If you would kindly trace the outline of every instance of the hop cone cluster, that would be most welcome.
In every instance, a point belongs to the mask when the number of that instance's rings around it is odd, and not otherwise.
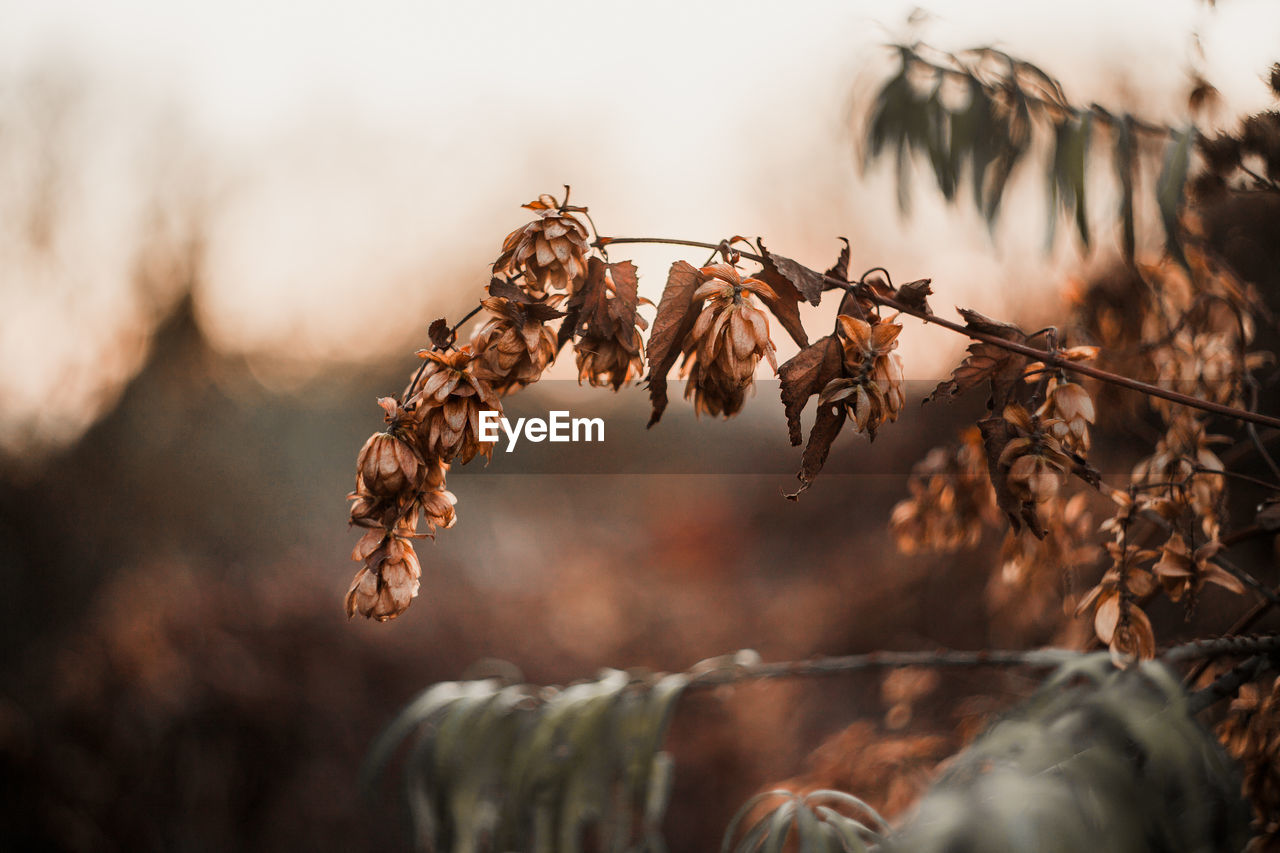
[[[356,489],[351,495],[350,522],[366,531],[353,550],[352,558],[363,563],[347,593],[344,606],[349,617],[358,614],[384,622],[402,613],[419,592],[421,569],[412,540],[433,535],[436,529],[454,525],[456,497],[445,488],[445,475],[452,460],[466,462],[478,454],[491,455],[492,443],[479,440],[479,414],[485,410],[502,411],[495,391],[472,370],[473,354],[468,346],[454,351],[420,351],[424,364],[404,394],[404,403],[390,397],[378,400],[385,413],[387,429],[370,437],[358,455]]]

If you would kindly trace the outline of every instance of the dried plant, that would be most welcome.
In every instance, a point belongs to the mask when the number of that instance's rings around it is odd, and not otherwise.
[[[505,238],[481,305],[457,323],[432,322],[422,365],[401,397],[381,399],[388,427],[360,452],[351,521],[366,530],[352,556],[364,563],[347,594],[346,611],[384,620],[402,613],[419,590],[421,571],[411,541],[454,523],[454,499],[443,482],[447,467],[493,451],[477,430],[480,412],[501,410],[500,398],[536,382],[566,344],[573,343],[580,382],[620,389],[645,371],[654,427],[668,406],[667,379],[676,364],[695,413],[731,417],[742,409],[765,362],[777,374],[788,436],[802,451],[795,499],[814,484],[846,423],[868,439],[909,414],[899,342],[912,318],[968,338],[966,356],[923,402],[985,393],[988,413],[918,463],[888,524],[900,550],[910,555],[981,548],[988,530],[1004,532],[990,577],[991,606],[1034,613],[1081,652],[1104,646],[1110,653],[1056,676],[1019,719],[1053,722],[1029,735],[1015,722],[998,727],[957,760],[921,807],[922,849],[941,849],[979,835],[1008,839],[1005,810],[985,827],[946,788],[959,782],[1010,792],[1085,741],[1116,753],[1116,736],[1168,764],[1079,764],[1104,800],[1080,813],[1080,826],[1116,825],[1118,850],[1140,838],[1204,837],[1206,849],[1231,849],[1244,831],[1233,798],[1234,776],[1191,717],[1276,663],[1276,642],[1237,637],[1280,600],[1280,594],[1227,558],[1233,546],[1280,531],[1280,470],[1256,427],[1280,428],[1280,418],[1259,412],[1260,373],[1273,357],[1252,347],[1269,314],[1259,294],[1217,254],[1202,217],[1204,204],[1223,190],[1275,194],[1280,158],[1275,112],[1246,119],[1238,134],[1213,138],[1069,103],[1058,82],[1033,65],[989,48],[951,56],[916,46],[899,48],[900,70],[880,91],[867,128],[867,162],[895,148],[902,188],[913,151],[926,155],[944,197],[953,198],[967,169],[975,202],[993,224],[1012,174],[1031,155],[1035,133],[1050,131],[1051,219],[1070,214],[1086,247],[1095,239],[1085,207],[1086,175],[1099,139],[1108,141],[1120,191],[1119,232],[1124,290],[1078,285],[1064,322],[1034,331],[960,307],[958,322],[931,311],[932,280],[897,285],[881,266],[852,277],[850,243],[823,273],[736,235],[717,242],[601,235],[585,208],[545,195],[527,205],[538,217]],[[437,721],[408,758],[419,833],[429,846],[465,836],[481,849],[558,837],[560,849],[577,849],[589,824],[603,849],[654,849],[666,793],[653,800],[635,780],[649,772],[658,741],[646,740],[621,788],[615,770],[580,754],[569,762],[589,775],[554,773],[560,812],[525,799],[539,772],[528,766],[499,781],[487,732],[513,750],[545,751],[600,735],[594,714],[622,713],[658,681],[613,676],[546,695],[517,687],[454,686],[406,712],[413,725]],[[763,794],[745,806],[726,835],[725,850],[781,849],[793,837],[802,849],[902,849],[877,817],[875,829],[840,808],[864,806],[846,793],[788,791]],[[1262,702],[1245,690],[1221,733],[1249,769],[1247,793],[1274,836],[1273,746],[1280,737],[1273,696]],[[1215,645],[1167,646],[1186,629],[1158,615],[1161,598],[1189,618],[1210,587],[1239,598],[1251,590],[1263,599]],[[704,265],[675,260],[650,323],[642,316],[635,265],[608,259],[615,247],[638,243],[707,248],[714,254]],[[1152,153],[1162,160],[1154,191],[1168,242],[1161,257],[1141,257],[1135,235],[1135,179]],[[1191,699],[1150,659],[1181,660],[1243,654],[1248,660]],[[855,666],[757,665],[730,660],[680,676],[681,688],[772,675],[801,675]],[[1250,524],[1233,520],[1228,484],[1234,479],[1264,490],[1267,501]],[[1053,806],[1034,812],[1036,838],[1064,816],[1072,783],[1056,779],[1041,792]],[[800,318],[799,303],[834,306],[828,333],[814,338]],[[1210,787],[1211,799],[1170,818],[1156,792],[1176,789],[1188,804]],[[769,315],[801,349],[778,366]],[[445,808],[461,795],[485,800],[485,822]],[[467,345],[455,343],[459,327],[482,309],[489,315]],[[1029,748],[1038,758],[1006,774],[994,765]],[[1128,475],[1103,474],[1094,459],[1122,460]],[[1126,429],[1146,436],[1140,452],[1116,438]],[[911,662],[942,665],[959,660],[943,653]],[[990,666],[1000,655],[983,652],[965,662]],[[628,745],[597,743],[600,753],[615,757]],[[1044,662],[1015,651],[1006,663]],[[806,438],[802,415],[816,401]],[[436,750],[453,756],[441,772]]]

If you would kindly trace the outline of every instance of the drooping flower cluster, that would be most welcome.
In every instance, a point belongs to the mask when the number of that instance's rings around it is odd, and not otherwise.
[[[692,294],[693,301],[705,303],[683,345],[684,362],[680,373],[689,378],[685,395],[693,401],[695,412],[728,417],[740,411],[753,380],[756,367],[763,356],[777,372],[777,363],[766,316],[753,297],[768,299],[777,298],[769,286],[755,278],[743,278],[732,264],[722,263],[702,268],[700,272],[708,279]]]
[[[873,324],[865,320],[841,314],[837,319],[845,375],[830,381],[823,389],[819,397],[819,405],[839,404],[846,408],[858,431],[865,432],[873,438],[878,428],[887,421],[895,421],[905,402],[902,359],[894,350],[903,327],[899,324],[878,320]]]
[[[1249,371],[1261,365],[1264,354],[1247,352],[1255,331],[1252,313],[1259,301],[1254,291],[1195,247],[1187,247],[1188,270],[1173,262],[1141,266],[1138,271],[1153,293],[1154,309],[1145,313],[1142,332],[1145,339],[1156,343],[1147,350],[1157,385],[1231,406],[1248,407],[1249,398],[1246,380]],[[1179,410],[1174,404],[1156,398],[1150,404],[1168,418]]]
[[[467,463],[478,455],[491,456],[494,442],[482,439],[482,413],[502,414],[501,397],[537,382],[565,343],[575,339],[581,378],[617,388],[642,372],[643,348],[639,331],[647,325],[635,309],[646,301],[638,297],[635,267],[628,262],[609,263],[589,255],[588,231],[579,216],[587,211],[544,195],[524,206],[537,212],[538,219],[508,234],[481,308],[489,315],[467,344],[457,345],[456,328],[439,319],[428,330],[434,347],[417,351],[423,363],[401,396],[378,401],[385,411],[386,430],[369,438],[359,455],[356,488],[349,496],[351,524],[366,529],[352,556],[363,563],[346,596],[346,612],[383,620],[396,617],[419,592],[421,569],[412,541],[454,524],[456,498],[444,485],[450,463]],[[563,317],[559,330],[547,324]]]
[[[468,461],[479,453],[491,454],[492,443],[479,440],[479,413],[487,410],[502,411],[496,393],[472,372],[470,349],[420,351],[424,364],[405,392],[403,403],[391,397],[378,400],[384,411],[387,429],[368,438],[358,457],[356,490],[349,495],[351,524],[366,529],[351,556],[363,564],[348,590],[344,606],[349,617],[358,614],[384,622],[402,613],[419,592],[421,566],[411,541],[455,524],[455,496],[445,488],[445,475],[452,460]]]
[[[1201,418],[1185,410],[1177,410],[1168,420],[1165,434],[1157,441],[1154,452],[1137,463],[1131,476],[1134,485],[1144,489],[1154,489],[1201,520],[1202,528],[1206,534],[1218,527],[1225,492],[1224,465],[1211,446],[1226,440],[1222,437],[1207,434]]]

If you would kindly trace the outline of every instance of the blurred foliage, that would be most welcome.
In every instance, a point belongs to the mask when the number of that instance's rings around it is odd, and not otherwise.
[[[524,849],[536,851],[665,851],[660,832],[672,785],[672,758],[660,750],[674,706],[689,678],[679,674],[650,679],[608,669],[594,681],[580,682],[562,689],[500,684],[497,680],[443,683],[433,686],[407,706],[373,746],[365,768],[366,780],[377,776],[398,746],[413,735],[405,760],[404,787],[419,849],[465,851]]]
[[[1032,63],[991,48],[979,48],[956,54],[938,54],[921,46],[898,46],[900,67],[878,92],[867,128],[866,164],[890,152],[895,153],[900,206],[907,210],[910,196],[910,165],[914,154],[928,161],[942,195],[954,202],[967,172],[972,201],[994,229],[1012,175],[1028,157],[1037,131],[1048,137],[1047,179],[1050,244],[1059,214],[1073,219],[1081,242],[1088,248],[1092,238],[1086,202],[1086,187],[1099,145],[1108,145],[1120,194],[1119,215],[1123,253],[1131,260],[1135,250],[1135,177],[1146,152],[1156,153],[1162,163],[1153,189],[1170,247],[1176,247],[1178,222],[1189,167],[1194,128],[1176,129],[1150,123],[1129,114],[1117,116],[1096,104],[1085,107],[1071,105],[1058,81]]]

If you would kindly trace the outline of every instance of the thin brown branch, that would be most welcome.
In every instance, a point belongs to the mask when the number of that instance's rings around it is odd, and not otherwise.
[[[1280,419],[1254,412],[1190,396],[1084,364],[1066,359],[1051,352],[1004,339],[963,325],[913,307],[907,306],[864,287],[862,294],[878,304],[968,337],[1041,361],[1049,366],[1066,370],[1117,386],[1189,407],[1239,420],[1280,428]],[[629,243],[679,245],[711,249],[717,249],[717,244],[697,241],[649,237],[603,237],[595,242],[600,246]],[[832,276],[822,276],[829,285],[844,289],[860,286],[862,282],[851,282]],[[741,256],[760,262],[764,261],[763,256],[747,251],[740,251]]]

